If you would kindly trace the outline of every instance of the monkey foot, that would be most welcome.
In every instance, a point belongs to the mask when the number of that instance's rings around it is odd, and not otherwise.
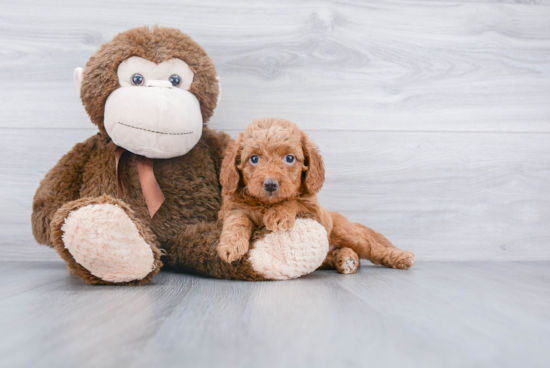
[[[86,269],[93,275],[104,281],[119,283],[143,279],[155,269],[155,258],[151,246],[146,243],[135,224],[122,208],[115,204],[107,203],[86,205],[70,212],[61,228],[63,233],[62,237],[64,245],[76,262]]]
[[[249,260],[254,270],[266,278],[276,280],[283,280],[295,278],[311,273],[321,265],[327,254],[329,247],[328,239],[326,229],[316,221],[311,219],[297,219],[293,228],[287,231],[281,231],[273,232],[267,235],[262,239],[254,243],[254,248],[249,251]]]

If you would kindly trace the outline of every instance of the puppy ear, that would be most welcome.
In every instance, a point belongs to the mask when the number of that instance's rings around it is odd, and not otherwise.
[[[240,148],[239,150],[240,142],[240,136],[239,140],[231,143],[226,150],[224,159],[223,160],[220,173],[220,182],[223,188],[223,194],[230,194],[236,192],[239,184],[240,178],[240,174],[237,168],[238,160],[240,160]]]
[[[306,133],[302,131],[302,146],[304,151],[305,159],[304,163],[307,167],[305,174],[304,172],[303,185],[308,193],[313,194],[319,192],[323,185],[325,180],[325,170],[322,157],[318,149],[309,138]]]

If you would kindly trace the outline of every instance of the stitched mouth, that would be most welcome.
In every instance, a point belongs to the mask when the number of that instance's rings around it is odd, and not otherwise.
[[[193,132],[172,133],[168,132],[163,132],[151,130],[143,128],[137,127],[119,122],[118,123],[118,124],[135,129],[153,133],[157,134],[172,135],[186,135],[193,134]]]

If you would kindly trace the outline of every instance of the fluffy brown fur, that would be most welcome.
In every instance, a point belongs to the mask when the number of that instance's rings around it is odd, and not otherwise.
[[[76,262],[64,246],[61,227],[70,212],[89,204],[111,203],[120,206],[135,224],[141,236],[152,247],[156,268],[143,279],[121,284],[132,285],[148,282],[159,270],[163,263],[176,270],[196,273],[212,277],[257,280],[263,279],[253,271],[247,260],[229,265],[219,259],[216,252],[220,230],[216,223],[221,204],[221,188],[218,180],[224,152],[231,140],[227,134],[210,130],[206,125],[215,108],[219,91],[214,64],[203,49],[191,39],[176,29],[154,27],[133,29],[120,34],[103,46],[89,61],[83,74],[81,98],[92,120],[99,128],[98,134],[77,145],[58,162],[42,181],[34,197],[32,219],[33,234],[38,242],[55,248],[67,263],[70,271],[91,284],[112,284],[98,278]],[[186,62],[195,74],[190,90],[199,100],[204,121],[203,134],[196,146],[184,156],[154,161],[154,174],[166,199],[154,217],[150,218],[137,174],[136,155],[128,152],[121,157],[119,165],[120,178],[125,192],[124,198],[117,198],[117,185],[115,163],[116,146],[106,132],[103,125],[104,104],[109,94],[119,87],[117,72],[118,65],[130,56],[140,56],[157,63],[172,58],[179,58]]]
[[[397,249],[382,235],[363,225],[350,223],[345,217],[336,212],[329,211],[321,207],[316,194],[321,188],[324,182],[324,168],[322,158],[317,148],[313,145],[308,136],[293,123],[283,119],[255,119],[228,149],[222,167],[220,179],[223,189],[223,204],[219,216],[223,223],[223,229],[218,247],[219,256],[229,263],[240,259],[248,250],[250,235],[254,228],[264,226],[271,231],[286,230],[293,228],[298,212],[312,212],[328,232],[331,245],[336,248],[325,261],[324,267],[336,267],[342,274],[355,272],[358,261],[357,256],[388,267],[406,269],[412,266],[415,260],[415,254]],[[269,185],[277,185],[275,190],[268,190]],[[286,160],[289,156],[293,157],[291,164]],[[258,157],[258,163],[253,162],[252,157]]]

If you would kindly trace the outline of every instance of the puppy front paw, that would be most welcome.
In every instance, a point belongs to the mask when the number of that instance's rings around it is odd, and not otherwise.
[[[241,259],[244,254],[246,254],[249,248],[249,241],[245,239],[240,239],[238,240],[234,239],[231,241],[225,241],[221,240],[217,248],[218,254],[221,259],[228,263],[232,263],[233,262]]]
[[[296,217],[289,214],[283,214],[274,210],[273,212],[267,212],[264,216],[263,221],[267,229],[273,231],[286,231],[291,229],[295,226]]]

